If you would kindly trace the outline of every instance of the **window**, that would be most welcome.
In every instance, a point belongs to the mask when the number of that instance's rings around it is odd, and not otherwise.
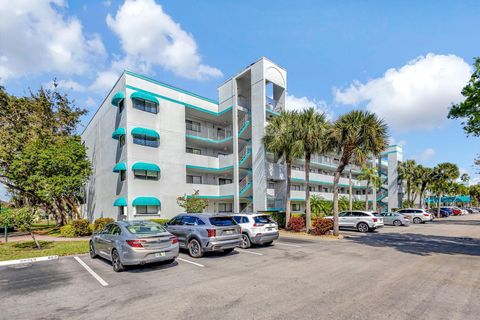
[[[198,122],[190,120],[186,120],[186,129],[195,132],[200,132],[201,130],[201,126],[200,122]]]
[[[296,203],[292,203],[294,204],[291,204],[291,210],[294,211],[298,211],[302,210],[300,208],[300,204]]]
[[[218,207],[219,212],[231,212],[233,211],[232,204],[233,203],[220,203],[219,202]]]
[[[202,176],[198,176],[188,175],[186,177],[186,182],[190,184],[202,184]]]
[[[159,207],[157,206],[136,206],[136,213],[139,214],[158,214]]]
[[[152,235],[156,235],[165,232],[166,230],[163,226],[157,223],[150,221],[130,221],[132,222],[127,222],[126,221],[127,225],[126,227],[129,232],[133,234]]]
[[[110,229],[109,234],[114,235],[119,235],[121,234],[121,230],[119,226],[117,225],[112,225],[114,226]]]
[[[183,216],[182,219],[183,225],[188,226],[193,226],[197,224],[197,218],[192,216]]]
[[[271,182],[269,182],[268,185],[268,189],[274,189],[275,187],[275,183]]]
[[[208,219],[213,226],[232,226],[236,225],[236,222],[230,217],[213,217]]]
[[[263,224],[267,224],[275,222],[268,216],[266,215],[262,216],[253,217],[255,223]]]
[[[120,135],[119,138],[119,146],[122,147],[125,145],[126,139],[125,135]]]
[[[183,225],[182,218],[182,216],[179,216],[174,218],[168,222],[168,225]]]
[[[292,190],[299,191],[301,190],[301,186],[299,185],[292,185]]]
[[[242,217],[240,216],[233,216],[233,219],[238,223],[242,223],[241,220],[242,222]]]
[[[186,152],[188,153],[200,155],[202,154],[201,149],[189,147],[186,147]]]
[[[136,144],[152,147],[158,147],[159,143],[159,139],[149,137],[145,136],[144,136],[137,135],[133,136],[133,143]]]
[[[159,173],[158,171],[142,170],[134,170],[134,174],[135,178],[149,180],[158,180],[159,178]]]
[[[232,179],[223,178],[219,178],[219,185],[231,184],[232,183]]]
[[[326,187],[324,187],[323,190],[323,192],[328,192],[328,188]]]
[[[158,112],[158,106],[156,103],[149,101],[141,99],[134,98],[132,99],[133,105],[133,107],[136,109],[147,112],[157,114]]]
[[[125,181],[126,179],[126,172],[125,170],[121,170],[120,173],[120,181]]]
[[[125,207],[123,206],[119,206],[118,209],[118,213],[120,216],[125,215]]]
[[[309,186],[309,191],[314,191],[312,192],[316,191],[316,190],[315,186]]]
[[[120,114],[124,109],[124,99],[122,99],[119,103],[118,108]]]

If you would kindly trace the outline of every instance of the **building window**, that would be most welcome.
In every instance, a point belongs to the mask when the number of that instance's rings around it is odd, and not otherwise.
[[[186,120],[186,129],[195,132],[200,132],[201,130],[201,126],[200,122],[198,122],[190,120]]]
[[[268,189],[274,189],[275,187],[275,183],[271,182],[269,182],[268,185]]]
[[[136,206],[136,214],[158,214],[159,208],[158,206]]]
[[[314,191],[312,192],[316,191],[316,190],[315,186],[309,186],[309,191]]]
[[[291,210],[294,211],[298,211],[302,210],[300,208],[300,204],[296,203],[292,203],[291,206]]]
[[[121,216],[126,215],[126,214],[125,210],[126,211],[124,206],[119,206],[118,209],[118,214]]]
[[[232,203],[219,203],[218,206],[218,211],[221,212],[233,212],[233,208]]]
[[[202,154],[201,149],[190,147],[186,147],[186,152],[188,153],[200,155]]]
[[[324,187],[323,190],[323,192],[328,192],[328,188],[326,187]]]
[[[158,106],[156,103],[149,101],[141,99],[134,98],[132,99],[133,105],[133,107],[136,109],[147,112],[157,114],[158,112]]]
[[[187,175],[186,178],[186,182],[189,184],[202,184],[202,176]]]
[[[232,183],[232,179],[223,178],[219,178],[219,185],[231,184]]]
[[[125,181],[126,179],[126,171],[124,170],[122,170],[118,173],[120,173],[120,181]]]
[[[133,143],[145,146],[154,147],[158,147],[159,143],[159,139],[157,139],[145,136],[143,136],[137,135],[133,136]]]
[[[118,108],[120,114],[124,109],[124,99],[122,99],[119,103]]]
[[[140,170],[134,170],[134,174],[135,178],[150,180],[158,180],[159,178],[159,173],[158,171]]]
[[[125,135],[120,135],[118,141],[119,139],[119,146],[122,147],[125,145],[126,139]]]
[[[301,186],[299,185],[292,185],[292,190],[297,191],[301,191]]]

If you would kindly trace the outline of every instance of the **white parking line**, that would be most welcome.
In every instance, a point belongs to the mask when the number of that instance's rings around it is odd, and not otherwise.
[[[262,253],[253,252],[251,251],[238,248],[236,248],[236,251],[243,252],[241,253],[246,253],[260,256],[264,256],[263,255]]]
[[[204,267],[204,265],[191,261],[177,257],[177,261],[178,260],[188,263],[195,265],[199,267]]]
[[[105,281],[96,273],[85,263],[78,257],[76,256],[73,258],[88,271],[103,287],[108,286],[108,283]]]
[[[2,261],[0,262],[0,266],[7,266],[21,264],[32,263],[37,262],[54,260],[58,260],[58,255],[54,255],[52,256],[46,256],[30,258],[20,259],[14,260]]]
[[[301,248],[301,246],[297,245],[289,244],[277,241],[276,243],[275,241],[275,245],[278,244],[288,246],[299,248]]]

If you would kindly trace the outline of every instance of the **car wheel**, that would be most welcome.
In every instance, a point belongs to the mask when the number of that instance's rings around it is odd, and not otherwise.
[[[265,241],[264,246],[268,246],[272,245],[273,241],[267,241],[269,242],[266,242]]]
[[[224,249],[223,252],[224,254],[228,254],[232,252],[234,252],[232,251],[236,248],[230,248],[228,249]]]
[[[94,259],[98,257],[96,253],[95,254],[95,249],[92,241],[90,241],[89,250],[90,256],[93,260]]]
[[[402,224],[403,223],[399,220],[395,220],[393,223],[394,226],[401,226]]]
[[[420,218],[417,217],[413,219],[413,221],[415,224],[419,224],[423,222],[422,221]]]
[[[361,232],[365,233],[369,231],[369,227],[366,223],[362,222],[357,225],[357,229],[360,233]]]
[[[248,235],[244,233],[243,235],[242,233],[242,242],[240,246],[242,249],[246,249],[251,247],[251,243],[250,239]]]
[[[188,243],[188,247],[189,255],[194,258],[199,258],[203,256],[203,250],[198,240],[194,239],[193,239]]]
[[[120,256],[117,250],[115,248],[113,251],[112,249],[112,254],[111,254],[113,270],[116,272],[120,272],[124,271],[124,267],[122,263],[121,264]]]

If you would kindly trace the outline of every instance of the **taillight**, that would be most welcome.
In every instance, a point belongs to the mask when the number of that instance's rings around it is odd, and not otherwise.
[[[409,220],[409,217],[408,216],[404,216],[405,221],[406,220]]]
[[[424,214],[426,213],[422,214],[426,217],[430,216],[428,215],[430,214]]]
[[[142,243],[146,242],[146,240],[126,240],[127,244],[128,244],[132,247],[137,248],[141,248],[143,247]]]
[[[261,223],[254,223],[254,225],[252,226],[257,227],[261,227],[265,225]]]
[[[378,218],[373,218],[373,222],[377,222],[378,220]]]
[[[174,244],[178,243],[178,238],[174,236],[170,238],[172,244]]]
[[[207,229],[208,237],[216,237],[216,230],[214,229]]]

